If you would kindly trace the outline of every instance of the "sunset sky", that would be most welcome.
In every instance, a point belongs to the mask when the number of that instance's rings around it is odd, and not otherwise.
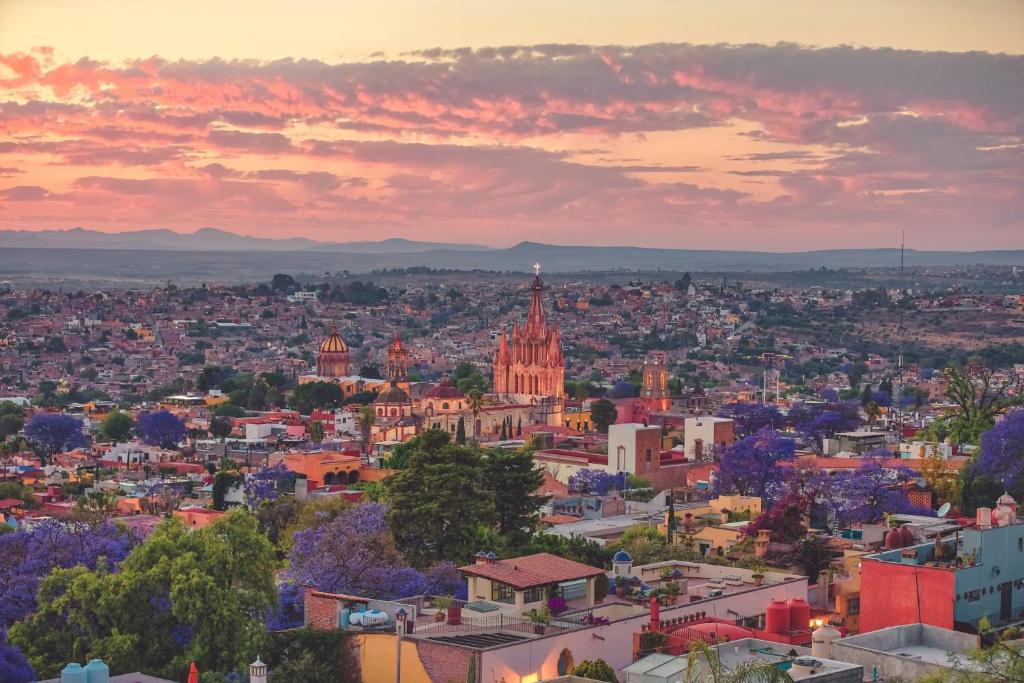
[[[0,0],[0,229],[87,228],[109,231],[162,227],[187,232],[207,226],[265,237],[299,236],[336,241],[402,238],[507,245],[526,240],[554,243],[779,250],[896,246],[903,228],[910,246],[925,249],[1024,249],[1024,0],[780,1],[680,0],[494,0],[252,1]]]

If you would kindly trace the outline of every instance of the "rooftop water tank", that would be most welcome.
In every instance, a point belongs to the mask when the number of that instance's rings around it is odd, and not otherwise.
[[[790,609],[790,629],[794,631],[808,631],[810,628],[810,606],[803,598],[792,598],[787,602]]]
[[[772,600],[766,609],[765,616],[765,630],[770,633],[779,634],[786,634],[790,629],[791,611],[789,606],[783,600]]]
[[[812,633],[812,647],[811,652],[812,656],[827,659],[831,659],[831,647],[833,642],[841,637],[841,633],[830,624],[826,623],[817,629]]]
[[[60,682],[63,683],[87,683],[87,673],[79,663],[70,663],[61,671]]]
[[[101,659],[93,659],[84,667],[87,677],[87,683],[109,683],[109,668]]]

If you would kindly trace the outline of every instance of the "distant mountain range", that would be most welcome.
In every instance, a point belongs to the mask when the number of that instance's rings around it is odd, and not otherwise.
[[[772,252],[553,245],[526,241],[507,248],[491,248],[479,245],[426,242],[401,239],[339,243],[319,242],[303,238],[270,239],[244,236],[208,227],[188,234],[159,229],[111,234],[77,228],[68,230],[26,231],[0,231],[0,277],[45,273],[53,276],[93,278],[99,274],[115,277],[226,281],[254,281],[258,272],[317,273],[346,270],[357,273],[383,268],[420,267],[529,272],[533,262],[541,262],[546,272],[572,272],[616,270],[734,272],[804,271],[823,268],[899,267],[900,249],[844,249],[792,252]],[[907,266],[1024,265],[1024,250],[956,251],[906,251]]]
[[[17,231],[0,231],[0,247],[36,248],[145,250],[196,251],[301,251],[313,249],[354,253],[416,253],[438,249],[462,251],[487,250],[485,246],[466,244],[423,242],[395,238],[378,241],[363,241],[339,243],[318,241],[305,238],[264,238],[241,235],[214,228],[203,228],[191,233],[180,233],[165,229],[153,229],[108,233],[78,227],[65,230]]]

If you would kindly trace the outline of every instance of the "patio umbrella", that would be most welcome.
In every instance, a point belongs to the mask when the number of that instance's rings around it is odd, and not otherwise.
[[[187,683],[198,683],[198,672],[197,667],[194,661],[191,664],[187,681]]]

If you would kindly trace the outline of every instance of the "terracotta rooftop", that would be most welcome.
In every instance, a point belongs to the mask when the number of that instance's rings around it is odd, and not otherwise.
[[[559,557],[549,553],[539,553],[515,558],[482,562],[459,568],[463,574],[482,577],[507,584],[517,589],[523,589],[566,581],[586,578],[604,573],[601,569]]]
[[[25,504],[22,500],[15,498],[5,498],[0,500],[0,510],[5,509],[21,506]]]

